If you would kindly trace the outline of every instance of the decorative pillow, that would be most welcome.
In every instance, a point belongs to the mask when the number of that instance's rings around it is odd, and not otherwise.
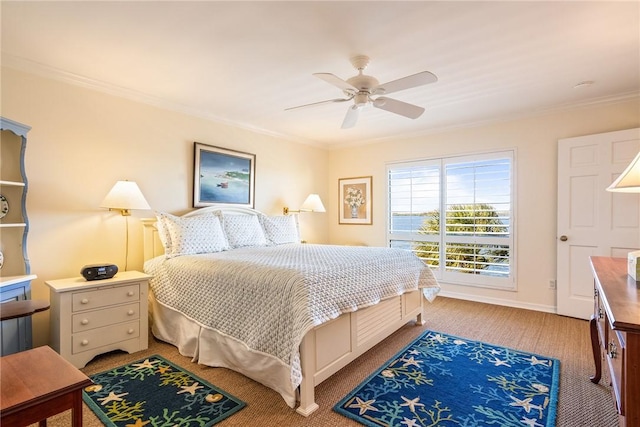
[[[212,213],[197,215],[190,217],[179,217],[165,213],[160,213],[158,216],[168,238],[169,246],[165,246],[165,255],[170,258],[182,255],[219,252],[230,248],[222,229],[219,218]]]
[[[265,234],[269,242],[274,245],[277,245],[289,243],[300,243],[300,238],[298,224],[294,215],[280,216],[267,216],[265,215],[261,217],[262,224]]]
[[[247,246],[267,246],[267,241],[258,217],[254,215],[235,214],[222,214],[222,223],[229,244],[231,248],[235,248]]]

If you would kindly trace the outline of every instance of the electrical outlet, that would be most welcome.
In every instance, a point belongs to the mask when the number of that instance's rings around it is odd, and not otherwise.
[[[549,282],[549,289],[556,289],[557,285],[557,283],[555,279],[550,279]]]

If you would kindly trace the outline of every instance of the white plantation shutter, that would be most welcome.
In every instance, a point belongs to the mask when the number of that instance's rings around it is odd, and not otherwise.
[[[439,279],[445,282],[512,289],[515,285],[514,275],[513,184],[513,151],[498,152],[391,164],[387,165],[388,185],[388,236],[389,246],[410,249],[431,266]]]

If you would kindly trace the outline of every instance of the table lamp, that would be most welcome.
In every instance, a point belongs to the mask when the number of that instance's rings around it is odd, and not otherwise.
[[[640,193],[640,151],[628,166],[622,173],[606,190],[611,192],[634,193]],[[640,251],[633,251],[628,253],[628,273],[635,281],[640,281]]]

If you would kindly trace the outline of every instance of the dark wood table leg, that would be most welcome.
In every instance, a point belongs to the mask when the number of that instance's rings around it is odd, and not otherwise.
[[[83,410],[82,390],[81,389],[74,392],[73,398],[72,419],[72,427],[82,427],[83,423],[83,418],[82,414]]]
[[[601,378],[601,356],[599,339],[598,334],[598,326],[597,328],[598,318],[594,315],[592,315],[589,323],[590,329],[590,335],[593,355],[594,359],[595,367],[595,374],[590,377],[591,382],[598,384]]]
[[[45,419],[40,421],[39,422],[39,427],[47,427],[47,419]]]

